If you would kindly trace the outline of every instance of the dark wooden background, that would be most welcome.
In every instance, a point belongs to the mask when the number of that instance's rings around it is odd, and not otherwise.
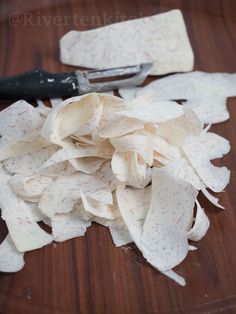
[[[228,100],[231,117],[229,121],[214,126],[213,130],[226,137],[231,141],[232,147],[231,153],[217,163],[226,165],[232,170],[231,183],[220,197],[220,201],[227,209],[223,211],[216,209],[206,200],[202,201],[211,222],[211,227],[206,237],[197,244],[198,250],[190,253],[187,258],[176,270],[187,279],[187,286],[182,288],[156,271],[146,263],[132,245],[121,248],[114,248],[108,230],[96,224],[88,230],[86,237],[76,239],[60,244],[54,245],[26,254],[26,265],[23,271],[16,274],[0,274],[0,314],[52,314],[97,313],[120,314],[161,313],[165,314],[186,313],[236,313],[236,214],[235,210],[236,196],[236,149],[235,144],[236,98]],[[37,0],[0,0],[0,75],[4,76],[39,67],[52,71],[71,70],[59,62],[58,39],[70,29],[88,29],[125,19],[150,15],[180,7],[184,16],[195,55],[195,69],[213,72],[218,71],[236,72],[236,1],[224,0],[139,0],[121,0],[117,1],[105,0]],[[1,223],[1,239],[7,231]],[[8,103],[3,101],[0,108],[4,108]]]

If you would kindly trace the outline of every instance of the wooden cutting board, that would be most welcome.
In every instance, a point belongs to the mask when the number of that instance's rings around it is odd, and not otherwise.
[[[89,229],[86,236],[59,244],[55,244],[33,252],[26,254],[26,266],[21,272],[14,274],[0,274],[0,314],[55,314],[89,313],[128,314],[159,313],[163,314],[188,313],[236,313],[236,138],[236,98],[227,101],[231,117],[229,121],[215,125],[212,129],[230,140],[232,145],[231,153],[222,160],[215,162],[219,165],[225,165],[232,170],[231,181],[225,192],[220,195],[220,202],[227,208],[223,211],[216,209],[203,198],[202,203],[211,221],[211,227],[205,238],[197,244],[198,250],[189,254],[187,259],[175,270],[186,278],[187,286],[182,288],[156,271],[146,263],[134,245],[117,248],[113,246],[111,238],[106,228],[96,225]],[[59,60],[58,42],[60,37],[71,29],[89,29],[122,20],[154,14],[176,8],[182,9],[195,55],[195,69],[212,72],[236,72],[236,1],[224,0],[158,0],[122,0],[118,1],[100,0],[53,0],[32,1],[28,0],[0,0],[0,76],[10,75],[37,67],[41,67],[50,71],[68,71],[73,68],[61,64]],[[4,225],[1,221],[0,230],[1,240],[6,233]],[[9,102],[1,102],[2,110]]]

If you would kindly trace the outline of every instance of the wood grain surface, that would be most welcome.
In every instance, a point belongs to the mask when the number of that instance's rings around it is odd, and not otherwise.
[[[231,117],[229,121],[216,125],[212,129],[230,140],[232,145],[231,153],[222,160],[217,161],[217,165],[227,165],[232,171],[231,181],[225,192],[220,195],[220,201],[227,209],[220,211],[203,198],[202,202],[211,221],[211,227],[206,237],[197,244],[198,250],[189,253],[187,259],[175,270],[186,278],[187,286],[182,288],[156,271],[146,263],[134,245],[115,249],[107,229],[94,224],[87,232],[86,236],[59,244],[55,244],[26,254],[26,266],[21,272],[14,274],[0,274],[0,314],[57,314],[92,313],[125,314],[156,313],[166,314],[187,313],[236,313],[236,165],[236,98],[227,100]],[[182,9],[195,55],[195,69],[212,72],[218,71],[236,72],[236,1],[224,0],[121,0],[117,1],[107,0],[43,0],[39,1],[25,0],[0,0],[0,76],[11,75],[37,67],[41,67],[50,71],[70,71],[71,67],[62,65],[59,60],[58,42],[60,37],[71,29],[89,29],[122,20],[154,14],[176,8]],[[1,241],[7,232],[2,221],[0,227]],[[9,102],[1,102],[0,109],[4,108]]]

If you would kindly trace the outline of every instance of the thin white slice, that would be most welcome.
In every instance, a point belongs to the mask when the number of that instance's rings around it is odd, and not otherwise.
[[[213,165],[210,161],[212,157],[212,153],[211,148],[208,153],[207,147],[203,144],[199,138],[190,136],[185,139],[185,141],[183,146],[183,150],[187,158],[199,176],[208,188],[215,192],[219,192],[223,191],[226,186],[229,182],[230,172],[226,167],[217,167]]]
[[[57,214],[51,217],[52,233],[54,240],[58,242],[62,242],[76,237],[84,236],[86,231],[89,226],[91,226],[91,221],[87,221],[80,218],[78,213],[76,209],[69,213],[63,214]]]
[[[130,133],[136,130],[141,129],[144,127],[143,122],[139,121],[136,119],[131,118],[127,117],[122,117],[118,115],[112,119],[108,120],[106,124],[103,124],[103,127],[100,127],[98,131],[98,135],[102,138],[112,138],[125,135]]]
[[[49,141],[56,144],[68,136],[76,132],[80,128],[86,124],[92,117],[95,111],[100,104],[100,100],[98,95],[94,93],[86,95],[70,98],[63,102],[53,110],[51,112],[48,116],[45,122],[41,131],[42,135]]]
[[[137,135],[133,134],[131,135],[127,135],[122,137],[118,137],[111,139],[110,140],[111,144],[115,147],[117,153],[118,152],[123,152],[134,151],[138,153],[144,160],[149,166],[151,166],[153,161],[153,153],[151,144],[152,144],[147,136]]]
[[[52,145],[47,147],[43,148],[38,151],[22,156],[18,156],[14,158],[10,158],[4,161],[4,165],[8,171],[12,174],[17,173],[25,175],[38,173],[48,175],[55,176],[61,174],[61,173],[66,174],[71,173],[72,166],[68,163],[59,163],[45,169],[39,171],[42,167],[42,165],[60,148],[54,145]]]
[[[45,139],[41,137],[39,133],[30,134],[14,142],[13,141],[8,144],[4,145],[0,150],[0,161],[2,161],[9,158],[26,155],[27,154],[32,153],[41,149],[45,147],[49,146],[49,144]]]
[[[151,174],[146,165],[145,162],[141,161],[136,152],[130,152],[124,153],[114,153],[112,159],[111,164],[113,173],[116,178],[120,181],[132,186],[141,188],[145,187],[149,183],[151,179],[150,174]]]
[[[192,228],[188,231],[188,237],[189,239],[194,241],[198,241],[204,237],[209,228],[210,224],[209,220],[207,216],[204,211],[204,210],[201,206],[198,201],[196,201],[197,207],[197,211],[194,224]]]
[[[9,180],[9,176],[1,174],[0,179],[1,184],[0,195],[0,206],[2,210],[2,217],[5,221],[10,235],[18,251],[24,252],[40,248],[52,242],[52,238],[49,234],[42,230],[39,226],[34,220],[29,208],[26,203],[15,195],[7,184]]]
[[[35,108],[25,101],[23,100],[19,100],[0,112],[0,122],[1,120],[0,129],[0,149],[4,148],[5,145],[17,142],[19,139],[24,138],[40,130],[44,121],[44,120],[40,115]]]
[[[82,190],[80,192],[82,202],[85,210],[95,216],[102,218],[109,219],[109,220],[116,219],[119,215],[119,214],[115,205],[116,204],[110,205],[108,205],[102,202],[103,201],[98,201],[88,197],[84,194]]]
[[[141,241],[141,246],[144,257],[153,265],[158,269],[162,271],[170,270],[181,262],[186,257],[188,250],[187,231],[189,230],[193,213],[194,203],[198,192],[190,184],[183,180],[170,175],[167,164],[167,166],[158,169],[154,167],[153,171],[152,188],[151,204],[143,227],[143,231]]]
[[[0,272],[7,272],[5,273],[12,272],[17,272],[24,268],[24,264],[25,266],[24,258],[24,254],[17,251],[17,250],[9,234],[7,236],[0,245]]]
[[[151,70],[151,75],[157,75],[176,72],[189,71],[193,69],[193,54],[186,30],[184,20],[180,9],[167,12],[147,17],[125,21],[87,31],[71,31],[62,37],[60,41],[60,49],[61,61],[66,64],[81,66],[92,68],[110,68],[140,64],[144,62],[153,62],[154,64]]]
[[[167,121],[173,119],[177,118],[183,115],[184,113],[182,106],[176,103],[177,102],[167,101],[157,101],[159,102],[145,103],[144,101],[142,105],[138,104],[138,106],[134,105],[132,110],[128,110],[119,112],[119,114],[125,116],[125,117],[134,118],[143,122],[148,123],[159,123]]]
[[[158,135],[162,137],[171,144],[180,148],[181,148],[186,137],[191,135],[194,136],[199,136],[202,132],[203,128],[203,124],[202,123],[199,119],[194,112],[188,109],[184,109],[184,113],[185,114],[180,117],[173,120],[167,121],[163,123],[158,124],[158,128],[157,131]]]
[[[230,144],[228,140],[214,133],[210,132],[202,133],[199,139],[204,146],[207,147],[207,151],[210,159],[212,160],[218,158],[222,158],[224,155],[229,153],[230,149]]]
[[[147,94],[154,99],[163,100],[188,100],[184,103],[184,107],[192,109],[205,124],[210,123],[216,123],[224,121],[230,117],[226,107],[226,103],[227,97],[236,96],[236,74],[220,73],[209,73],[197,71],[188,73],[172,75],[152,82],[137,92],[138,96]]]
[[[40,210],[48,216],[51,217],[57,213],[67,213],[73,210],[74,205],[80,200],[81,196],[81,189],[85,195],[98,201],[102,201],[106,204],[112,204],[113,201],[111,192],[108,186],[101,181],[97,179],[91,175],[87,175],[80,173],[69,176],[63,176],[59,177],[56,181],[47,188],[45,190],[40,200],[39,205]]]
[[[73,160],[72,166],[78,171],[80,171],[87,174],[93,174],[98,170],[99,170],[102,165],[102,164],[107,160],[102,158],[96,157],[86,157]]]
[[[165,167],[165,173],[178,179],[178,178],[191,184],[195,189],[200,190],[201,190],[204,186],[199,177],[189,163],[183,157],[182,159],[177,161],[173,161],[170,163],[168,163],[168,167]]]
[[[38,175],[31,175],[31,176],[19,174],[15,175],[10,179],[9,184],[15,194],[22,198],[25,201],[38,202],[44,191],[47,187],[53,183],[54,179],[54,178],[50,176]]]

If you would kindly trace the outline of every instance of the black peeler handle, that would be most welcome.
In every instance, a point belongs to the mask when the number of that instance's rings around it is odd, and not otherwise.
[[[76,96],[79,94],[78,85],[78,80],[74,72],[68,73],[61,73],[53,74],[43,70],[34,70],[17,75],[0,79],[0,100],[7,99],[15,100],[22,99],[28,100],[41,99],[53,98],[68,97]]]

